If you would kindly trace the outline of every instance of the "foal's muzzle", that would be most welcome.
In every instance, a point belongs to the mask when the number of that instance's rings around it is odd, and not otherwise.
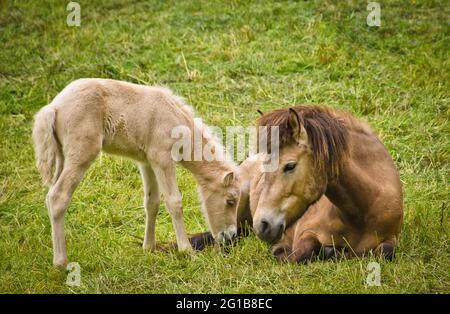
[[[284,222],[274,223],[276,222],[272,222],[269,220],[264,218],[254,224],[254,230],[257,236],[262,240],[270,243],[274,243],[279,241],[281,239],[285,229],[285,225]]]
[[[237,231],[235,227],[233,228],[229,228],[228,230],[220,232],[219,233],[217,236],[216,242],[221,243],[229,244],[234,242],[237,238]]]

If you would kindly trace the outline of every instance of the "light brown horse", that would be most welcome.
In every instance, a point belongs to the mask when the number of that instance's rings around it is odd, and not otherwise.
[[[342,256],[350,257],[363,255],[371,251],[388,259],[392,259],[403,216],[402,193],[400,180],[392,159],[382,143],[369,127],[347,113],[316,106],[298,106],[292,108],[273,111],[262,116],[259,121],[259,126],[279,126],[280,145],[279,166],[275,172],[262,172],[260,159],[254,157],[247,160],[241,165],[242,186],[241,191],[247,190],[248,198],[242,196],[238,206],[238,225],[250,224],[259,238],[274,244],[273,253],[280,259],[287,259],[299,262],[310,260],[322,251],[325,258]],[[201,248],[205,241],[205,235],[191,238],[194,247]],[[270,133],[268,146],[270,150]]]

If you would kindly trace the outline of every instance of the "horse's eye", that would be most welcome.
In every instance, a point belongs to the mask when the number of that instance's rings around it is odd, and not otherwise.
[[[285,173],[286,173],[290,172],[294,170],[297,164],[296,162],[292,162],[288,163],[284,166],[283,171]]]
[[[234,206],[235,204],[235,200],[233,199],[228,199],[226,202],[227,205],[230,206]]]

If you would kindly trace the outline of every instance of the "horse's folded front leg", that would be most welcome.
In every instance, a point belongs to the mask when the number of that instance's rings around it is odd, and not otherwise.
[[[289,260],[292,253],[293,238],[294,238],[296,226],[294,223],[294,225],[288,228],[285,232],[281,241],[280,241],[272,247],[272,253],[278,261],[282,262],[287,261]]]
[[[207,246],[213,246],[215,243],[215,241],[211,233],[212,232],[206,232],[202,233],[198,233],[193,235],[189,238],[191,245],[195,250],[200,251],[204,250]]]
[[[292,252],[289,259],[298,263],[305,263],[314,259],[319,253],[322,247],[322,245],[319,241],[316,236],[310,234],[306,234],[299,238],[294,240]]]
[[[278,243],[272,247],[272,253],[278,261],[282,262],[284,261],[288,261],[290,256],[292,253],[292,249],[290,245],[286,243]]]

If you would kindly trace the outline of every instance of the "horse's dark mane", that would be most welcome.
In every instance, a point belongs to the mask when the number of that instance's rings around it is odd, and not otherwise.
[[[290,107],[296,111],[300,123],[306,130],[311,148],[313,152],[316,166],[320,169],[325,171],[330,179],[336,178],[340,171],[348,151],[349,141],[348,123],[354,123],[356,122],[349,114],[328,108],[312,105],[303,105]],[[258,126],[279,126],[279,145],[280,149],[295,142],[292,130],[289,125],[289,109],[280,109],[267,113],[260,117],[258,122]],[[267,129],[267,149],[270,153],[271,143],[270,128]]]

